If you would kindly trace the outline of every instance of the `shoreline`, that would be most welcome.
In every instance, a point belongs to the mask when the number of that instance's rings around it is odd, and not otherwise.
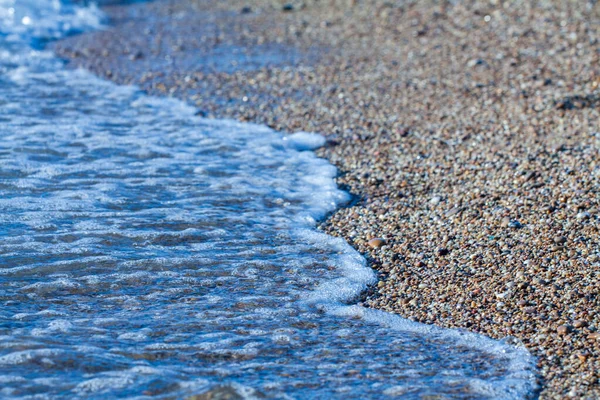
[[[289,3],[291,8],[270,0],[247,2],[231,0],[210,4],[194,0],[105,5],[112,24],[108,31],[86,33],[49,44],[72,67],[82,67],[121,84],[135,84],[152,94],[176,96],[198,106],[200,115],[260,123],[281,131],[316,131],[327,136],[327,146],[317,152],[343,172],[337,183],[360,197],[357,203],[337,211],[323,226],[324,232],[343,238],[366,257],[381,279],[365,300],[365,306],[393,312],[409,319],[451,328],[465,328],[495,338],[515,335],[537,358],[544,385],[540,398],[599,398],[600,343],[597,292],[600,254],[596,237],[600,229],[597,162],[600,139],[600,71],[598,67],[600,6],[587,4],[526,6],[518,2],[496,6],[474,2],[456,5],[422,4],[397,5],[379,0]],[[385,242],[369,245],[370,238],[383,237]]]

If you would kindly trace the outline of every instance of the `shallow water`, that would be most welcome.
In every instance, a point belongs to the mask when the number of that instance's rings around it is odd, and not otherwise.
[[[264,127],[197,118],[193,109],[177,101],[148,97],[131,87],[118,87],[80,71],[65,71],[61,62],[46,52],[34,50],[36,41],[99,26],[99,12],[41,0],[18,2],[0,0],[0,235],[0,398],[181,398],[228,385],[241,396],[276,398],[383,398],[524,398],[535,390],[534,360],[524,349],[468,333],[419,325],[392,315],[348,304],[375,278],[362,257],[343,241],[316,231],[315,223],[348,199],[334,184],[335,169],[309,151],[324,141],[319,135],[299,134],[285,137]]]

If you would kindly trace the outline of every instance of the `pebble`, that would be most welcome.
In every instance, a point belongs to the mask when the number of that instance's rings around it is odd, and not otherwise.
[[[578,328],[582,328],[587,326],[588,325],[586,321],[582,320],[574,320],[573,323],[573,327]]]
[[[437,254],[441,256],[445,256],[449,254],[450,252],[450,250],[446,248],[438,248],[437,250]]]
[[[557,236],[559,237],[555,237],[554,240],[555,243],[561,245],[567,242],[567,238],[564,236]]]
[[[588,337],[589,339],[594,340],[600,340],[600,333],[598,332],[593,332],[588,335]]]
[[[441,197],[439,196],[435,196],[431,198],[429,202],[430,202],[430,204],[434,205],[434,206],[439,204],[441,201]]]
[[[385,239],[381,238],[374,238],[370,240],[369,240],[367,244],[371,247],[374,248],[379,248],[383,247],[387,243]]]
[[[515,229],[519,229],[523,227],[523,226],[519,221],[513,220],[508,223],[508,227]]]
[[[561,325],[557,327],[556,330],[559,335],[565,335],[569,333],[570,333],[571,329],[568,325]]]

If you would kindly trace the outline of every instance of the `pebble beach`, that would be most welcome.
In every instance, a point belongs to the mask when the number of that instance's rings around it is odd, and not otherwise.
[[[120,84],[134,84],[151,94],[178,97],[197,107],[199,116],[260,123],[285,132],[309,131],[324,134],[328,143],[317,152],[339,168],[338,184],[352,193],[355,200],[329,217],[320,228],[344,239],[366,256],[380,278],[360,299],[365,306],[389,311],[419,322],[474,331],[494,338],[517,337],[538,359],[542,399],[600,398],[600,324],[598,291],[600,287],[600,5],[593,1],[464,1],[305,0],[301,1],[250,0],[166,0],[150,2],[99,2],[109,18],[107,30],[76,35],[48,44],[72,68],[84,68]]]

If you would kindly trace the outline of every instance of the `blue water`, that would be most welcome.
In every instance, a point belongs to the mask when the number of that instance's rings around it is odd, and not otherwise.
[[[48,0],[0,1],[0,329],[0,398],[46,399],[73,398],[180,398],[220,390],[246,398],[425,398],[525,398],[535,391],[534,359],[524,348],[458,330],[446,330],[407,321],[397,316],[352,305],[359,292],[376,279],[363,258],[343,241],[316,231],[315,223],[348,199],[335,185],[336,169],[310,151],[324,142],[321,136],[306,133],[284,136],[265,127],[194,117],[195,110],[178,101],[148,97],[132,87],[118,87],[82,71],[69,71],[51,54],[39,49],[41,41],[85,29],[101,29],[101,14],[95,7],[83,8]]]

